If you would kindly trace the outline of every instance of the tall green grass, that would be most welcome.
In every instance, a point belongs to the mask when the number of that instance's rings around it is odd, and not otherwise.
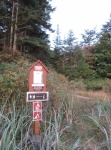
[[[79,108],[76,103],[76,99],[71,98],[69,103],[65,98],[60,102],[58,107],[56,110],[53,106],[49,105],[46,110],[47,114],[43,112],[43,119],[40,123],[40,135],[34,135],[33,132],[32,109],[32,103],[24,103],[18,108],[18,103],[19,97],[17,100],[13,100],[9,101],[9,97],[7,100],[4,100],[4,105],[0,105],[0,142],[1,140],[0,149],[3,150],[25,150],[27,147],[27,150],[80,150],[83,148],[87,148],[90,142],[93,146],[93,150],[111,150],[111,102],[106,102],[96,103],[93,108],[90,108],[90,111],[85,110],[87,106],[86,107],[80,104]],[[74,115],[79,118],[74,121]],[[67,120],[71,118],[71,121]]]
[[[17,104],[18,98],[16,102],[16,100],[11,100],[9,103],[9,97],[4,103],[4,105],[1,105],[0,120],[0,138],[1,142],[0,149],[3,150],[25,150],[26,148],[32,150],[36,150],[37,148],[41,150],[68,150],[73,150],[77,149],[80,145],[80,140],[79,136],[77,139],[77,137],[72,140],[72,137],[69,136],[71,131],[71,126],[67,121],[67,120],[64,115],[64,106],[62,102],[60,106],[59,106],[57,110],[56,110],[52,107],[46,116],[44,114],[43,120],[40,124],[41,128],[41,132],[40,135],[33,135],[33,128],[32,113],[32,109],[31,107],[32,103],[27,103],[26,105],[24,104],[19,107],[18,106]],[[38,139],[35,143],[34,138],[38,137],[36,138]],[[68,135],[69,137],[66,136]]]
[[[95,142],[96,149],[111,150],[111,103],[109,102],[104,103],[106,102],[102,103],[100,103],[97,105],[97,109],[92,109],[92,113],[87,116],[88,118],[91,122],[93,126],[92,131],[93,132],[95,133],[96,144]]]
[[[18,107],[16,104],[16,101],[10,103],[9,104],[8,99],[4,104],[0,109],[1,109],[0,116],[0,134],[1,144],[0,146],[1,150],[17,150],[23,149],[23,141],[25,134],[25,132],[28,132],[32,123],[30,113],[29,115],[30,109],[29,111],[28,107],[24,106],[19,107],[19,110]]]

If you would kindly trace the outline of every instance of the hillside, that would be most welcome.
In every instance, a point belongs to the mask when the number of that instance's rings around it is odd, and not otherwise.
[[[69,82],[65,76],[57,73],[53,68],[47,65],[49,72],[47,76],[47,91],[49,91],[49,101],[43,103],[43,119],[40,123],[40,127],[41,133],[37,136],[36,143],[34,140],[33,130],[32,113],[32,105],[26,102],[26,93],[28,90],[28,68],[35,63],[35,58],[33,61],[33,57],[27,54],[20,54],[20,55],[13,53],[10,51],[0,51],[0,96],[0,107],[1,111],[0,118],[0,145],[3,150],[9,149],[10,150],[16,150],[17,148],[21,150],[26,148],[31,150],[38,149],[43,150],[47,149],[49,150],[53,149],[62,150],[60,149],[69,150],[81,150],[85,148],[88,150],[88,148],[104,150],[110,149],[110,136],[111,132],[110,127],[110,93],[109,95],[110,87],[110,80],[108,80],[109,84],[107,87],[105,85],[101,92],[101,90],[98,91],[86,90],[86,87],[82,81],[73,81]]]
[[[32,58],[34,57],[27,54],[18,55],[17,53],[12,53],[12,51],[7,51],[7,50],[5,51],[0,51],[1,60],[0,61],[0,87],[1,95],[1,100],[4,98],[8,97],[11,93],[11,95],[16,95],[19,93],[23,94],[28,91],[28,82],[29,74],[28,70],[37,60],[35,62],[35,58]],[[67,85],[69,84],[68,80],[62,75],[58,74],[52,69],[50,69],[50,66],[47,66],[50,71],[47,77],[47,89],[52,91],[53,94],[57,94],[56,93],[55,89],[56,90],[60,89],[64,91],[65,90],[67,89]]]

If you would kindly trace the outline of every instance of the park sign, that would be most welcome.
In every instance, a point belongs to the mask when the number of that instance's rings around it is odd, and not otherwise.
[[[41,121],[42,119],[42,102],[33,102],[33,121]]]
[[[29,68],[29,90],[26,95],[26,101],[28,102],[32,102],[33,104],[33,113],[34,129],[33,127],[34,131],[34,134],[39,134],[40,130],[40,126],[39,121],[43,120],[42,119],[42,101],[48,101],[49,99],[49,93],[50,92],[46,91],[46,76],[48,72],[48,71],[47,67],[43,65],[43,64],[39,59],[34,65]]]
[[[48,72],[48,70],[39,59],[33,66],[29,68],[29,92],[32,92],[37,91],[35,92],[42,91],[46,91],[46,76]]]
[[[49,99],[49,92],[27,92],[27,99],[26,97],[27,102],[31,102],[40,101],[48,101]]]

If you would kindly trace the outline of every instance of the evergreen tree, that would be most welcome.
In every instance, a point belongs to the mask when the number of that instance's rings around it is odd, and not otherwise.
[[[59,25],[57,25],[57,28],[55,33],[54,46],[55,48],[59,48],[62,44],[62,39],[61,38]]]
[[[48,35],[46,31],[48,30],[52,32],[50,21],[50,13],[54,11],[50,4],[50,0],[30,0],[32,1],[26,0],[7,0],[3,1],[0,1],[0,35],[1,45],[3,45],[3,44],[13,49],[14,51],[14,49],[23,50],[21,51],[27,50],[31,52],[38,52],[42,53],[43,51],[45,52],[47,51],[49,46],[48,45],[49,41],[48,39]]]
[[[54,53],[55,57],[54,66],[57,68],[60,57],[61,52],[62,48],[61,45],[62,47],[62,40],[60,34],[59,24],[58,26],[57,24],[57,28],[55,33],[54,46]]]
[[[105,23],[103,26],[99,42],[100,43],[96,44],[94,55],[95,59],[95,69],[99,76],[104,77],[106,77],[111,78],[111,17],[108,23],[107,21],[106,25]]]
[[[77,43],[76,40],[78,38],[75,38],[73,30],[69,30],[66,41],[67,46],[68,44],[67,48],[69,51],[73,50],[75,47]]]
[[[82,34],[82,38],[83,40],[81,44],[83,45],[81,46],[90,46],[96,43],[97,42],[98,34],[97,34],[95,29],[93,30],[84,30],[85,32],[86,33]]]
[[[109,21],[104,24],[101,30],[102,30],[103,33],[108,33],[110,36],[111,32],[111,14],[109,20]]]

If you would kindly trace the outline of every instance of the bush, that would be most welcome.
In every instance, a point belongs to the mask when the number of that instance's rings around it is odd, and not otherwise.
[[[6,62],[2,62],[0,68],[0,72],[2,72],[2,74],[0,76],[0,92],[1,96],[0,100],[2,101],[3,98],[5,97],[5,98],[9,96],[11,92],[12,93],[18,94],[20,92],[26,92],[28,87],[28,69],[30,65],[30,63],[26,60],[25,60],[22,58],[18,60],[17,61],[16,63],[12,62],[10,64]]]
[[[73,88],[73,90],[79,90],[77,89],[85,90],[85,86],[84,81],[79,79],[80,80],[74,80],[70,81],[71,84]]]
[[[111,79],[106,79],[106,83],[103,88],[104,91],[108,93],[111,93]]]
[[[86,89],[89,90],[102,90],[103,88],[106,84],[106,80],[104,79],[95,79],[93,80],[85,80],[84,82],[86,86]]]

